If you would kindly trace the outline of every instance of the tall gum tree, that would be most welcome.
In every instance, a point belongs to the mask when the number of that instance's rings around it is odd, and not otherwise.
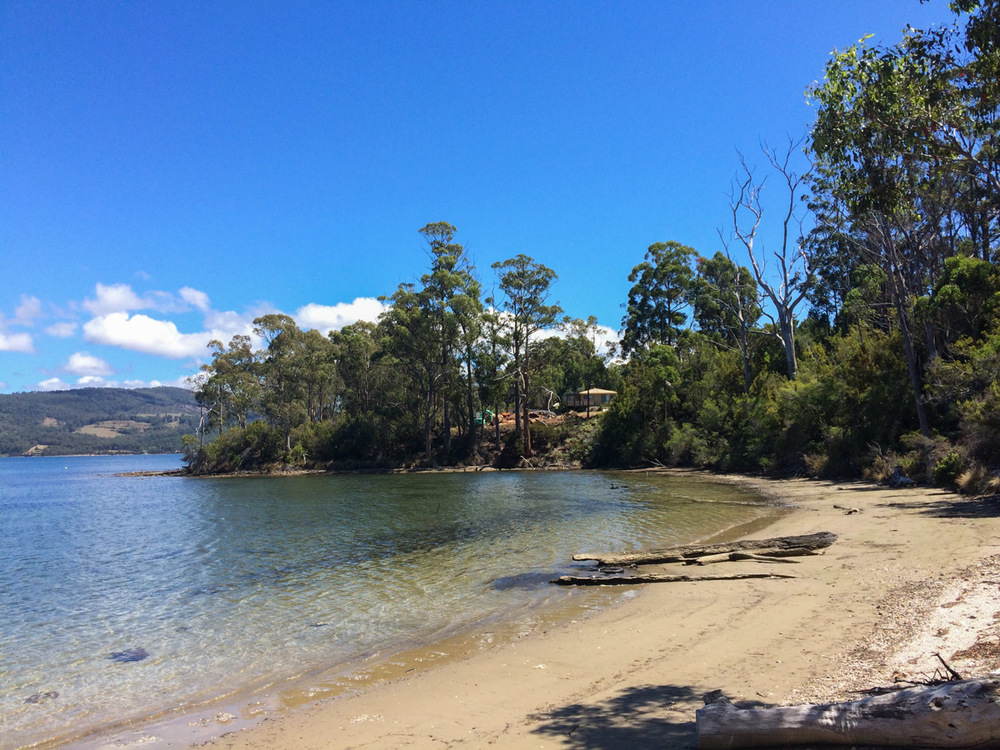
[[[474,387],[471,377],[471,344],[477,332],[477,316],[481,311],[480,290],[463,246],[453,240],[457,229],[447,222],[436,222],[425,225],[420,231],[428,244],[431,260],[430,272],[421,277],[423,301],[437,337],[440,363],[444,450],[447,454],[451,448],[451,405],[453,397],[453,375],[456,368],[456,351],[463,357],[466,369],[465,398],[468,424],[470,435],[474,430]]]
[[[879,266],[885,274],[887,294],[895,310],[921,432],[926,438],[932,435],[923,395],[923,374],[913,304],[933,288],[955,246],[962,225],[981,259],[995,260],[996,223],[1000,204],[997,128],[998,90],[996,2],[952,4],[980,10],[970,18],[963,36],[955,27],[923,31],[909,28],[898,45],[871,48],[864,41],[836,53],[827,65],[824,81],[809,92],[817,110],[811,143],[823,181],[829,224],[839,223],[858,255],[867,263]],[[924,328],[927,351],[933,356],[936,346],[933,331]]]
[[[744,393],[749,393],[752,380],[751,363],[751,337],[762,314],[757,285],[750,270],[738,265],[720,251],[711,258],[698,258],[698,274],[694,286],[694,316],[700,331],[721,347],[737,351],[741,356],[744,380]]]
[[[697,255],[694,249],[674,241],[655,243],[649,246],[644,261],[633,268],[628,278],[633,284],[628,294],[627,311],[623,319],[622,353],[626,355],[644,350],[655,344],[676,345],[688,316],[687,311],[691,305],[694,277],[693,263]]]
[[[503,296],[499,306],[506,315],[509,331],[508,338],[514,375],[514,391],[516,428],[523,431],[523,455],[528,458],[532,455],[529,413],[531,362],[529,343],[534,335],[555,325],[562,310],[558,303],[548,304],[551,285],[558,277],[553,270],[522,253],[505,261],[494,263],[492,267],[498,276],[499,286]]]
[[[303,380],[302,375],[304,341],[302,333],[291,316],[280,314],[269,314],[253,320],[253,332],[261,338],[267,349],[262,353],[261,366],[263,387],[262,402],[266,413],[283,428],[285,449],[291,450],[290,436],[292,427],[304,419],[307,414],[301,396]]]

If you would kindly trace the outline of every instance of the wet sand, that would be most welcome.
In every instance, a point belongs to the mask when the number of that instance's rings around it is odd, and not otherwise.
[[[762,481],[735,478],[796,506],[794,511],[751,535],[759,538],[827,531],[840,535],[838,541],[821,556],[799,558],[797,563],[726,562],[708,566],[645,566],[642,572],[725,573],[791,572],[796,578],[649,584],[615,607],[550,623],[524,636],[501,640],[497,646],[461,651],[431,668],[382,676],[357,692],[289,710],[238,732],[219,724],[216,748],[425,748],[453,746],[512,748],[696,748],[695,713],[705,692],[720,688],[738,705],[770,705],[857,698],[857,691],[902,680],[929,679],[941,666],[937,652],[965,677],[981,676],[1000,667],[1000,632],[996,617],[1000,604],[1000,509],[992,502],[972,501],[935,489],[900,489],[804,480]]]

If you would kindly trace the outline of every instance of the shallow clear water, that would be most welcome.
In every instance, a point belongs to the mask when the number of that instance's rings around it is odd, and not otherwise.
[[[179,467],[177,456],[96,457],[0,459],[0,748],[12,748],[223,697],[248,686],[278,685],[310,670],[354,663],[373,653],[390,653],[478,625],[522,617],[544,603],[574,594],[546,583],[553,577],[587,565],[570,561],[575,552],[621,550],[689,542],[769,514],[773,508],[740,488],[700,481],[636,474],[585,472],[525,472],[194,479],[181,477],[119,477],[118,472]]]

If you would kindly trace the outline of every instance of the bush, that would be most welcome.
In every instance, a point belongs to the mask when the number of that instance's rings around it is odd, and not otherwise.
[[[932,478],[935,485],[940,487],[957,488],[957,478],[963,471],[965,467],[965,461],[956,450],[952,450],[934,464],[932,471]]]

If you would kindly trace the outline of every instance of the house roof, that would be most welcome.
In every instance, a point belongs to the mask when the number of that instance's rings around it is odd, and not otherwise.
[[[574,395],[616,395],[617,392],[613,390],[609,390],[598,388],[592,388],[586,390],[580,391],[573,394]]]

